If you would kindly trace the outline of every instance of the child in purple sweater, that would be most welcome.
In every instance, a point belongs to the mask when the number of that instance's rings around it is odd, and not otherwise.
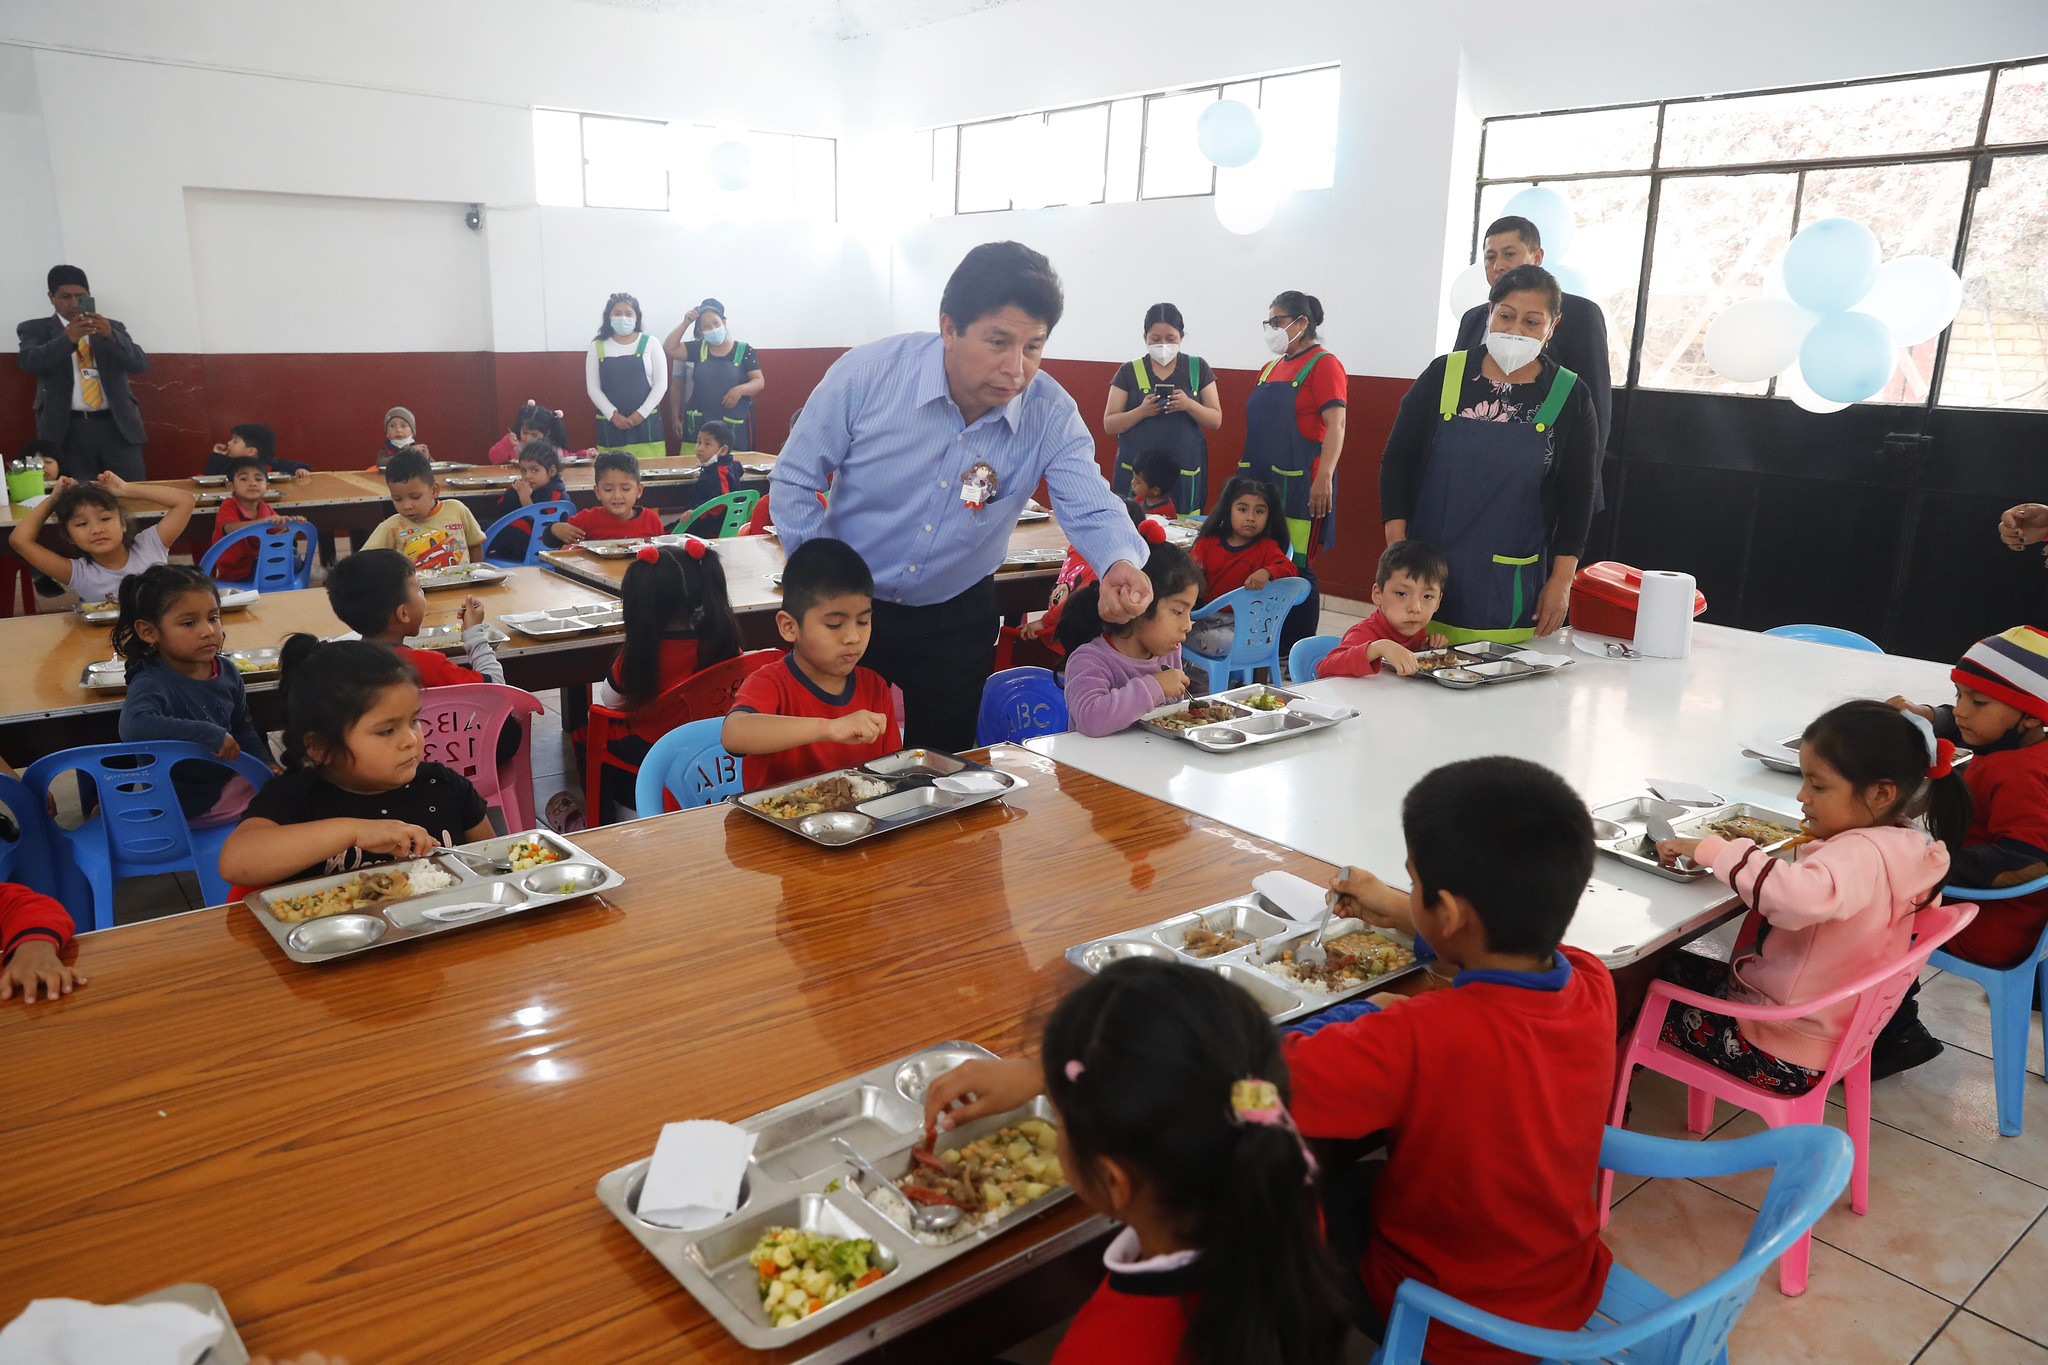
[[[1145,569],[1153,590],[1153,601],[1143,616],[1123,624],[1107,625],[1098,614],[1099,584],[1090,583],[1066,599],[1056,636],[1070,654],[1065,672],[1067,705],[1076,728],[1090,736],[1104,736],[1128,727],[1147,712],[1187,693],[1190,681],[1181,668],[1181,643],[1190,629],[1190,617],[1203,586],[1202,573],[1185,551],[1165,542],[1156,522],[1141,529],[1152,546]]]

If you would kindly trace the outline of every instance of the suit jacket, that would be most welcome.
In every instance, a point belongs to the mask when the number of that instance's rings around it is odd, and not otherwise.
[[[17,324],[20,368],[37,376],[35,405],[37,438],[63,444],[72,414],[72,357],[77,345],[66,336],[63,322],[53,314]],[[131,339],[123,324],[115,320],[112,337],[92,337],[92,349],[108,408],[122,437],[131,444],[141,445],[147,438],[137,403],[131,391],[129,376],[146,370],[150,361],[145,351]]]
[[[1546,350],[1554,361],[1578,375],[1593,402],[1598,432],[1598,449],[1604,457],[1611,425],[1611,386],[1608,336],[1604,315],[1597,302],[1566,292],[1562,297],[1561,315]],[[1469,309],[1461,318],[1454,349],[1469,350],[1482,345],[1492,305],[1482,304]]]

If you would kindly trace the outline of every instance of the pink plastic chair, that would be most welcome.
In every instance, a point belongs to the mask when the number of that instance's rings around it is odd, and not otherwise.
[[[1943,904],[1918,911],[1913,946],[1904,957],[1828,994],[1786,1006],[1757,1006],[1706,996],[1661,980],[1652,983],[1631,1036],[1620,1048],[1610,1124],[1622,1127],[1634,1066],[1641,1065],[1688,1085],[1688,1129],[1703,1135],[1710,1130],[1716,1097],[1757,1113],[1771,1127],[1824,1122],[1827,1093],[1838,1079],[1844,1084],[1847,1130],[1856,1151],[1850,1185],[1852,1211],[1861,1214],[1867,1210],[1871,1045],[1933,952],[1975,917],[1975,904]],[[1784,1098],[1759,1089],[1660,1040],[1668,1005],[1675,1001],[1741,1019],[1776,1021],[1797,1019],[1851,997],[1859,997],[1855,1011],[1820,1080],[1805,1095]],[[1780,1260],[1782,1294],[1801,1295],[1807,1286],[1810,1236],[1803,1236]],[[1614,1171],[1602,1169],[1599,1193],[1602,1225],[1607,1223]],[[1754,941],[1760,916],[1752,910],[1737,940],[1737,956]]]
[[[502,771],[495,757],[499,734],[509,717],[537,715],[544,709],[541,701],[522,689],[491,683],[470,683],[422,689],[421,727],[426,744],[424,759],[446,765],[468,778],[487,801],[500,807],[510,833],[535,829],[531,764],[531,727],[526,725],[518,750]]]

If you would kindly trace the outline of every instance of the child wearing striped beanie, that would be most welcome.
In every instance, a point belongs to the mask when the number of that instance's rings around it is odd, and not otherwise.
[[[1928,706],[1894,696],[1892,705],[1929,719],[1936,734],[1972,751],[1974,757],[1961,769],[1975,803],[1963,849],[1953,859],[1948,884],[1976,888],[2004,888],[2048,875],[2048,745],[2041,742],[2048,734],[2048,632],[2022,625],[1974,644],[1951,672],[1957,695],[1953,706]],[[1997,967],[2014,966],[2030,955],[2048,924],[2048,890],[2013,899],[1981,902],[1977,917],[1946,945],[1947,950],[1967,960]]]

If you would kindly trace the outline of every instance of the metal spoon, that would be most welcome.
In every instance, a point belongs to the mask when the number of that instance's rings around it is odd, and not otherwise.
[[[450,855],[462,860],[474,868],[480,864],[487,874],[499,875],[508,874],[513,871],[510,862],[488,858],[480,854],[452,848],[442,847],[434,851]]]
[[[939,1232],[954,1226],[962,1215],[962,1210],[954,1205],[926,1206],[918,1204],[905,1198],[910,1210],[913,1231],[931,1233]],[[872,1166],[853,1146],[841,1137],[833,1136],[830,1142],[855,1168],[865,1180],[872,1182],[877,1188],[893,1187],[893,1183]]]
[[[1323,917],[1316,932],[1311,939],[1294,950],[1294,962],[1298,965],[1314,967],[1321,966],[1327,961],[1327,953],[1321,943],[1333,915],[1338,893],[1333,890],[1326,893],[1326,902]]]

